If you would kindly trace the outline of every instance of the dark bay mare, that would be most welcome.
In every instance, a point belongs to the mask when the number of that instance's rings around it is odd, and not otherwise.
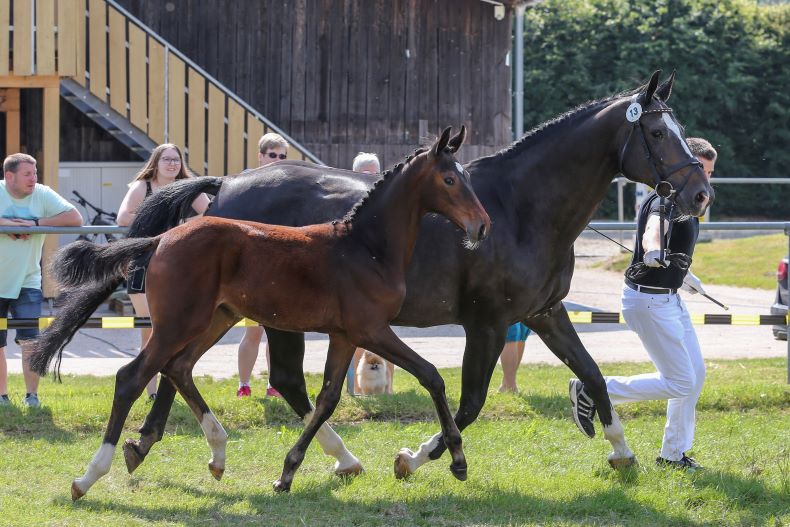
[[[490,220],[471,187],[469,176],[452,155],[464,141],[465,129],[451,139],[448,127],[431,149],[421,149],[386,174],[344,220],[303,227],[287,227],[213,217],[198,218],[156,237],[127,239],[105,246],[76,241],[59,252],[52,265],[55,277],[66,290],[117,283],[126,273],[130,262],[152,252],[147,275],[147,297],[154,331],[136,359],[118,371],[112,410],[103,442],[84,475],[72,483],[72,499],[81,498],[99,477],[107,473],[128,412],[150,378],[159,371],[177,388],[196,416],[214,454],[208,468],[218,480],[224,471],[227,435],[199,393],[191,377],[194,364],[224,334],[244,316],[281,331],[315,331],[328,333],[330,342],[323,385],[303,433],[288,454],[275,490],[287,491],[311,441],[335,409],[351,357],[357,345],[371,350],[415,375],[433,398],[447,447],[452,454],[451,472],[464,481],[467,469],[459,431],[445,398],[444,383],[436,368],[416,354],[394,334],[389,325],[399,311],[405,296],[405,273],[411,259],[421,220],[428,213],[441,213],[466,233],[469,246],[475,246],[489,234]],[[52,358],[62,347],[46,345],[57,330],[43,335],[31,360],[34,370],[45,373]],[[292,384],[304,383],[301,371]]]
[[[658,71],[646,85],[631,92],[586,104],[538,127],[502,152],[472,161],[466,166],[477,194],[496,226],[486,243],[474,253],[460,248],[458,229],[441,217],[424,218],[407,277],[407,297],[393,324],[422,327],[446,324],[462,324],[467,338],[463,361],[461,399],[455,421],[461,431],[476,419],[484,403],[493,370],[503,346],[508,324],[524,321],[585,384],[597,407],[606,438],[614,445],[609,461],[615,465],[633,461],[616,413],[612,412],[602,375],[578,337],[561,302],[569,290],[574,264],[573,244],[604,197],[613,177],[620,171],[632,180],[654,185],[659,180],[669,180],[675,187],[673,198],[683,213],[700,216],[713,198],[712,189],[685,142],[683,131],[667,105],[675,75],[658,87]],[[288,225],[306,225],[336,218],[367,192],[375,180],[371,176],[307,164],[280,162],[237,177],[191,179],[169,185],[144,202],[129,236],[154,236],[174,224],[181,208],[186,209],[201,191],[217,195],[207,215]],[[270,381],[302,418],[312,410],[302,378],[304,334],[266,328],[271,354]],[[163,433],[175,390],[164,377],[156,400],[142,429],[140,443],[126,443],[127,465],[132,471]],[[62,347],[113,289],[98,286],[82,290],[72,303],[73,318],[49,345]],[[438,459],[446,448],[437,433],[414,453],[404,448],[396,459],[396,474],[406,475],[430,459]],[[348,465],[346,451],[335,435],[321,443],[326,453],[336,457],[338,473]]]

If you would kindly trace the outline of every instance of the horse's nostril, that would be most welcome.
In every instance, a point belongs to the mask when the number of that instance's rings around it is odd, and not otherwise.
[[[481,240],[485,239],[486,235],[486,228],[485,224],[481,225],[481,226],[479,230],[478,237]]]
[[[709,197],[707,193],[705,192],[701,192],[696,195],[696,200],[698,203],[702,203],[706,201]]]

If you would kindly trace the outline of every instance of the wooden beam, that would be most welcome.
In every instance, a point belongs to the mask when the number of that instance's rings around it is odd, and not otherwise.
[[[84,23],[84,4],[82,12],[78,9],[78,4],[76,0],[58,0],[57,9],[57,23],[58,27],[57,38],[57,55],[58,59],[57,70],[60,76],[72,76],[76,74],[77,29],[76,27],[79,22]]]
[[[60,79],[57,75],[47,76],[27,76],[19,75],[17,76],[15,71],[11,71],[8,76],[0,78],[0,87],[11,88],[33,88],[60,87]]]
[[[166,89],[165,76],[165,48],[153,39],[149,39],[148,91],[148,133],[149,137],[159,144],[164,143],[165,133],[165,93]]]
[[[20,151],[21,134],[20,103],[20,91],[17,87],[3,90],[3,102],[0,107],[0,111],[6,112],[6,155],[16,153]]]
[[[9,58],[10,60],[10,49],[9,45],[10,37],[10,2],[0,2],[0,76],[7,75],[10,69]]]
[[[264,126],[262,122],[258,120],[252,113],[247,112],[247,143],[246,168],[248,169],[257,168],[259,164],[257,155],[259,151],[258,148],[258,142],[264,131]]]
[[[59,86],[50,86],[43,90],[43,120],[42,124],[43,154],[38,164],[39,170],[43,170],[43,183],[57,192],[59,185],[59,162],[60,110],[60,91]],[[42,267],[47,268],[52,256],[58,248],[58,236],[46,236],[42,260],[44,264]],[[49,277],[45,277],[43,284],[44,296],[50,298],[56,296],[57,292],[54,283]]]
[[[13,47],[13,68],[16,73],[20,75],[30,75],[34,73],[33,56],[33,7],[32,0],[15,0],[13,22],[14,28]]]
[[[89,60],[90,80],[90,92],[101,100],[106,102],[107,98],[106,92],[107,76],[106,66],[107,48],[106,14],[107,4],[102,0],[90,0],[90,14],[89,18],[90,34]]]
[[[186,86],[186,68],[185,63],[174,54],[168,53],[166,57],[168,73],[168,124],[167,142],[175,144],[182,148],[185,148],[186,132],[186,116],[185,112],[186,98],[185,90]]]
[[[208,170],[207,174],[211,176],[220,176],[225,175],[225,106],[226,96],[213,83],[209,83],[208,98],[208,145],[207,152]]]
[[[55,54],[55,5],[54,0],[36,0],[36,73],[41,74],[50,75],[56,73]]]
[[[109,55],[110,105],[117,112],[125,117],[127,116],[127,67],[126,30],[126,18],[117,10],[110,5],[109,10]]]
[[[130,120],[140,130],[147,132],[148,117],[147,102],[147,85],[146,64],[147,60],[146,47],[146,34],[134,24],[130,24],[128,28],[129,34],[129,86]]]

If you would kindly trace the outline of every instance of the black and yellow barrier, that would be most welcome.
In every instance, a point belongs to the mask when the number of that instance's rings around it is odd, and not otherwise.
[[[691,314],[691,322],[696,325],[726,325],[743,326],[788,325],[788,316],[780,315],[736,314]],[[84,324],[82,328],[105,329],[120,329],[151,328],[151,322],[148,317],[92,317]],[[572,324],[625,324],[621,313],[614,312],[568,311]],[[44,317],[40,318],[22,318],[16,319],[0,318],[0,330],[12,329],[35,328],[44,329],[52,323],[54,317]],[[257,326],[258,322],[245,318],[235,324],[235,327]]]

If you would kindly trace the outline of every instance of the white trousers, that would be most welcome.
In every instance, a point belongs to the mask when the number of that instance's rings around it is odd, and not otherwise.
[[[615,405],[635,401],[668,399],[667,417],[660,457],[671,460],[679,460],[692,446],[695,428],[695,407],[704,383],[705,368],[698,341],[685,304],[678,295],[656,295],[637,292],[624,285],[622,297],[622,314],[629,328],[637,333],[656,368],[657,372],[631,376],[606,377],[606,383],[611,402]]]

